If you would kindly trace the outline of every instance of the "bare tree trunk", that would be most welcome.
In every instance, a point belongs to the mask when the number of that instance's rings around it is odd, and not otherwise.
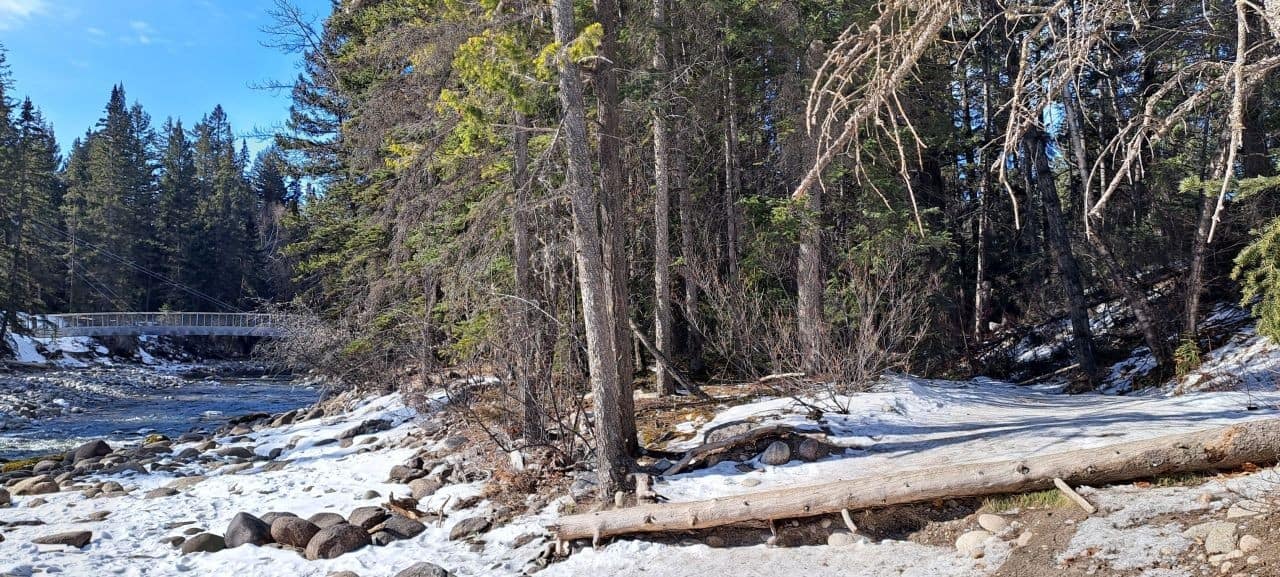
[[[634,420],[633,365],[631,355],[631,335],[628,323],[630,298],[628,284],[630,275],[626,250],[626,189],[623,182],[623,165],[620,153],[619,102],[616,68],[617,59],[618,9],[616,0],[595,0],[596,17],[603,29],[600,47],[601,59],[597,60],[595,76],[598,106],[600,144],[599,142],[600,181],[602,190],[605,269],[606,280],[611,288],[610,316],[615,335],[615,362],[624,418],[622,425],[628,453],[634,455],[639,453],[638,439]]]
[[[735,286],[739,275],[740,232],[737,206],[741,180],[741,172],[738,156],[737,114],[736,103],[736,88],[732,63],[729,58],[727,48],[722,42],[720,48],[724,62],[726,78],[723,113],[725,117],[724,150],[724,199],[725,205],[727,270],[730,286]],[[728,27],[727,20],[723,26]]]
[[[615,492],[625,487],[630,461],[625,422],[629,417],[634,423],[634,413],[625,415],[618,369],[619,353],[611,303],[614,293],[605,272],[607,266],[599,224],[600,197],[594,188],[582,85],[578,65],[570,60],[565,48],[558,54],[559,96],[564,115],[563,127],[568,156],[566,187],[571,201],[578,280],[582,302],[589,371],[594,396],[595,448],[601,501],[609,501]],[[573,0],[553,0],[552,13],[555,40],[566,48],[575,38]]]
[[[693,530],[753,521],[771,521],[941,499],[1015,493],[1053,488],[1057,478],[1074,485],[1096,485],[1184,472],[1227,470],[1249,463],[1262,465],[1277,462],[1275,447],[1280,441],[1280,421],[1268,418],[1226,427],[1183,433],[1101,447],[1029,456],[1022,459],[970,464],[948,465],[829,482],[824,484],[785,488],[697,501],[641,505],[620,510],[567,516],[554,520],[548,527],[559,540],[599,539],[626,534]]]
[[[656,350],[659,355],[672,358],[673,330],[671,290],[670,214],[671,161],[670,136],[668,128],[667,87],[670,81],[668,74],[668,38],[665,0],[652,0],[652,24],[656,32],[653,56],[653,67],[658,85],[662,87],[655,93],[653,102],[652,123],[654,146],[655,199],[654,204],[654,283],[655,291],[654,314]],[[675,384],[670,374],[665,371],[657,371],[655,378],[659,395],[670,395],[675,393]]]
[[[1102,263],[1110,284],[1118,291],[1133,313],[1148,347],[1158,364],[1166,364],[1170,358],[1169,350],[1159,330],[1157,318],[1136,275],[1117,258],[1104,237],[1100,222],[1095,224],[1089,213],[1090,199],[1084,198],[1082,202],[1087,240]],[[1088,157],[1083,134],[1082,120],[1077,95],[1073,93],[1066,100],[1065,115],[1080,188],[1085,188],[1089,178]]]
[[[1072,341],[1076,360],[1092,388],[1097,385],[1098,373],[1082,277],[1075,257],[1072,251],[1061,211],[1061,205],[1046,148],[1048,143],[1046,135],[1040,129],[1033,129],[1028,135],[1024,143],[1030,162],[1034,168],[1034,181],[1044,208],[1047,239],[1055,259],[1067,298],[1069,315],[1072,329]]]
[[[515,261],[515,275],[517,296],[525,301],[518,304],[522,312],[519,318],[520,330],[517,334],[528,341],[523,347],[517,379],[517,393],[521,403],[523,434],[526,442],[535,443],[544,440],[545,432],[535,389],[542,376],[540,369],[543,355],[541,333],[537,328],[541,323],[541,312],[533,310],[539,300],[535,293],[531,259],[531,233],[529,219],[530,197],[528,171],[528,120],[522,112],[516,112],[514,116],[513,142],[514,152],[513,183],[515,194],[513,226]]]
[[[683,131],[677,130],[671,133],[671,153],[672,181],[677,196],[680,227],[680,253],[683,264],[680,268],[684,291],[682,311],[686,328],[686,339],[685,343],[690,375],[700,375],[704,368],[703,353],[703,334],[697,329],[700,292],[694,273],[703,258],[696,245],[695,232],[698,226],[688,169],[688,149],[689,139]],[[661,36],[667,37],[669,49],[667,71],[683,70],[688,60],[684,41],[673,41],[670,30],[677,29],[668,3],[666,22],[667,32]],[[672,118],[687,118],[688,110],[683,104],[684,100],[678,97],[672,99]],[[685,78],[684,74],[672,77],[672,94],[676,95],[676,78]]]
[[[823,298],[825,286],[825,276],[822,263],[822,222],[823,198],[821,186],[808,186],[804,195],[806,212],[800,233],[797,268],[797,321],[802,350],[802,370],[812,375],[821,371],[822,348],[826,337]],[[806,167],[814,165],[816,154],[816,144],[811,137],[804,137]],[[821,51],[812,46],[806,60],[811,71],[821,64]]]

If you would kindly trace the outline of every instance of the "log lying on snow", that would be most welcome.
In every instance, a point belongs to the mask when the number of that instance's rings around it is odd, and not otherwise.
[[[968,497],[1046,489],[1054,486],[1053,479],[1059,478],[1075,486],[1125,481],[1164,474],[1237,468],[1247,463],[1263,465],[1274,463],[1280,455],[1280,419],[1265,419],[1230,426],[1113,445],[1003,461],[935,467],[899,472],[884,476],[861,478],[698,501],[642,505],[629,508],[562,517],[548,527],[560,540],[594,539],[627,534],[701,529],[744,522],[794,518],[954,497]]]

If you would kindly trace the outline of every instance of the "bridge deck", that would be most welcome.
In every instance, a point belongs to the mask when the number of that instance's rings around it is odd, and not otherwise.
[[[44,338],[65,337],[132,336],[152,335],[167,336],[232,336],[277,337],[283,336],[289,315],[262,313],[222,313],[176,312],[142,313],[126,312],[35,315],[28,318],[27,325],[33,335]]]

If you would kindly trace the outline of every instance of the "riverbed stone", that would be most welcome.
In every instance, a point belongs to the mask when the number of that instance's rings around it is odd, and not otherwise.
[[[190,538],[183,542],[180,549],[183,554],[190,554],[198,552],[203,552],[212,553],[224,550],[226,547],[223,537],[209,533],[201,533]]]
[[[273,520],[270,526],[270,535],[278,543],[302,549],[306,548],[310,541],[320,530],[318,526],[304,519],[293,516],[279,516]]]
[[[234,548],[244,544],[263,545],[272,542],[270,526],[258,518],[248,513],[242,512],[233,517],[229,524],[224,538],[227,548]]]
[[[387,532],[399,539],[409,539],[417,536],[426,530],[426,526],[422,523],[399,514],[395,514],[379,525],[370,532],[377,531]]]
[[[396,465],[391,468],[388,478],[388,482],[404,484],[419,478],[424,477],[428,474],[424,471],[403,465]]]
[[[178,490],[171,487],[159,487],[146,492],[143,497],[146,499],[155,499],[173,496],[179,494]]]
[[[790,461],[791,455],[791,451],[789,445],[782,441],[773,441],[760,456],[760,461],[767,465],[776,466],[785,464]]]
[[[73,531],[69,532],[59,533],[33,539],[32,543],[43,545],[64,545],[73,547],[79,549],[84,547],[92,540],[92,532],[88,531]]]
[[[472,517],[461,521],[453,526],[450,531],[449,540],[456,540],[465,539],[482,532],[488,529],[490,525],[489,519],[482,517]]]
[[[50,475],[38,475],[23,480],[12,486],[12,493],[14,496],[37,495],[55,493],[59,491],[59,487]]]
[[[235,458],[252,459],[256,454],[249,448],[241,446],[232,446],[230,447],[225,447],[217,450],[216,453],[222,456]]]
[[[413,498],[417,500],[421,500],[432,495],[443,486],[442,482],[437,478],[433,477],[422,477],[424,478],[414,479],[407,484]]]
[[[324,529],[339,524],[347,522],[346,518],[339,514],[330,512],[322,512],[314,514],[307,520],[316,525],[321,529]]]
[[[6,507],[12,504],[12,498],[10,492],[6,489],[0,486],[0,507]]]
[[[389,518],[390,514],[381,507],[375,506],[357,507],[348,517],[348,521],[352,524],[367,530],[371,529]]]
[[[73,464],[95,457],[103,457],[112,453],[112,449],[105,441],[98,439],[82,444],[72,451],[71,458]]]
[[[273,511],[260,515],[259,517],[263,522],[269,525],[274,525],[274,521],[282,517],[298,517],[294,513],[286,512]]]
[[[957,540],[955,544],[957,550],[963,555],[970,558],[979,558],[983,556],[985,552],[985,543],[993,534],[985,530],[974,530],[962,534]]]
[[[32,472],[37,474],[50,472],[58,468],[62,464],[58,461],[48,460],[44,460],[35,464],[32,469]]]
[[[332,559],[372,544],[370,536],[363,528],[348,523],[344,523],[325,528],[320,531],[311,539],[306,548],[305,553],[306,558],[310,560],[325,559]]]
[[[397,573],[394,577],[452,577],[451,573],[439,566],[429,562],[419,562]]]
[[[977,519],[978,524],[981,528],[994,534],[998,534],[1005,530],[1008,526],[1008,521],[1002,517],[994,514],[980,514]]]

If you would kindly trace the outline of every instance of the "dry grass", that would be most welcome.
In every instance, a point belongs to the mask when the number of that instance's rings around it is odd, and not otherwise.
[[[1014,510],[1039,509],[1058,509],[1071,507],[1075,505],[1059,491],[1055,489],[1017,494],[1002,495],[984,498],[981,511],[996,513]]]

